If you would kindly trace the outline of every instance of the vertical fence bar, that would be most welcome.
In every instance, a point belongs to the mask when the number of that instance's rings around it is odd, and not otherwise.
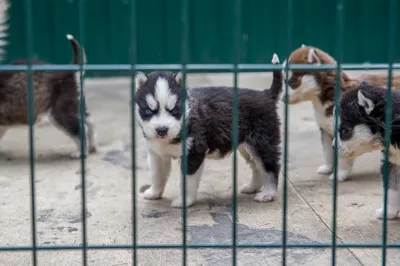
[[[181,48],[181,60],[182,78],[181,99],[182,113],[183,121],[181,141],[182,145],[182,160],[181,164],[182,192],[181,194],[183,198],[182,199],[183,206],[182,213],[182,226],[183,250],[182,261],[183,266],[187,266],[187,219],[186,196],[186,189],[187,163],[187,154],[186,147],[187,131],[186,110],[187,92],[186,88],[187,68],[188,60],[189,24],[189,19],[188,15],[189,5],[189,0],[183,0],[182,6],[181,25],[182,29]]]
[[[335,103],[334,141],[334,175],[333,188],[332,219],[332,266],[336,265],[336,241],[337,221],[336,223],[337,215],[337,187],[338,183],[337,178],[338,156],[337,146],[338,120],[338,115],[340,111],[339,105],[341,94],[341,82],[340,78],[341,74],[342,50],[343,20],[343,0],[337,0],[336,5],[337,11],[336,15],[337,19],[336,40],[337,61],[335,77],[335,88],[334,95]]]
[[[234,17],[235,21],[234,30],[234,72],[234,89],[232,107],[232,139],[233,161],[233,177],[232,206],[232,265],[235,266],[237,262],[237,157],[238,135],[238,110],[239,106],[238,95],[238,64],[240,63],[241,49],[241,0],[236,0],[234,6]]]
[[[137,250],[136,246],[137,242],[137,226],[136,203],[136,155],[135,134],[136,130],[135,123],[135,89],[136,64],[137,58],[137,39],[136,22],[136,0],[131,0],[131,55],[130,59],[131,69],[130,73],[131,77],[131,149],[132,181],[132,244],[132,264],[133,266],[137,265]]]
[[[86,213],[86,158],[85,153],[86,149],[85,126],[85,114],[86,106],[85,97],[83,89],[83,56],[84,38],[85,34],[84,29],[85,17],[84,0],[79,0],[78,3],[79,38],[81,44],[79,56],[79,60],[80,92],[80,101],[79,105],[80,113],[80,133],[81,169],[81,189],[82,211],[82,253],[83,265],[86,266],[87,264],[87,236]]]
[[[26,39],[27,47],[27,62],[28,66],[27,75],[27,91],[28,111],[29,133],[30,164],[30,171],[31,213],[32,247],[33,245],[32,256],[32,260],[33,266],[37,266],[37,252],[36,248],[37,244],[36,233],[36,211],[35,188],[35,160],[34,137],[34,131],[33,127],[34,121],[34,114],[35,110],[33,92],[33,77],[32,66],[33,52],[32,15],[32,0],[25,0]]]
[[[282,265],[285,266],[286,264],[287,238],[287,177],[287,168],[288,146],[288,135],[289,131],[288,126],[289,113],[288,94],[288,72],[289,62],[287,58],[285,73],[285,95],[284,118],[285,116],[284,125],[284,131],[283,162],[283,197],[282,210],[283,214],[282,219]],[[293,5],[293,0],[287,0],[288,7],[287,26],[287,43],[286,52],[288,56],[291,52],[292,48],[292,43]]]
[[[398,0],[390,0],[389,4],[388,35],[388,61],[389,65],[388,72],[388,80],[386,96],[385,113],[385,125],[384,154],[384,166],[383,177],[384,191],[383,195],[384,211],[384,215],[382,227],[382,266],[386,265],[387,251],[387,221],[386,214],[387,216],[388,189],[388,185],[390,181],[389,164],[388,158],[389,154],[389,148],[391,136],[392,112],[392,81],[393,61],[395,57],[396,39],[397,6]]]

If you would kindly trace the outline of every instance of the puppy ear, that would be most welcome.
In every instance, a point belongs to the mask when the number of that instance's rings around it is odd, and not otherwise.
[[[178,71],[180,72],[178,72],[174,75],[176,82],[180,85],[182,84],[183,76],[182,72]]]
[[[273,65],[274,64],[279,64],[280,60],[279,62],[279,58],[277,54],[275,53],[274,53],[271,61]]]
[[[308,63],[317,64],[321,64],[321,61],[318,56],[315,49],[313,48],[311,48],[308,53],[307,59]]]
[[[142,72],[138,71],[137,73],[136,71],[135,82],[135,89],[137,90],[142,87],[145,82],[146,82],[148,78],[146,74]]]
[[[366,113],[369,115],[373,110],[375,106],[375,105],[372,100],[367,97],[360,89],[357,94],[358,98],[358,102],[359,106],[360,106],[365,109]]]

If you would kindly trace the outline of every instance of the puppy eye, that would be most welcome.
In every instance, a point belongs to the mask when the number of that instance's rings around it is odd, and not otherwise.
[[[288,84],[291,88],[292,87],[292,89],[296,89],[294,88],[293,87],[295,84],[295,82],[293,78],[291,78],[288,80]]]
[[[143,113],[144,113],[145,116],[150,116],[154,113],[153,112],[151,109],[147,108],[148,109],[145,109]]]

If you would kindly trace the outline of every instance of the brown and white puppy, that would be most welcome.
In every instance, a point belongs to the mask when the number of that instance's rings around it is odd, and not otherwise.
[[[80,158],[80,91],[79,72],[73,71],[33,71],[32,76],[32,84],[34,104],[33,123],[35,124],[40,123],[43,118],[48,117],[51,122],[74,140],[79,150],[70,155],[74,158]],[[28,74],[24,71],[0,71],[0,138],[3,137],[7,130],[13,127],[29,125],[28,114]],[[96,151],[96,147],[94,125],[90,118],[90,114],[86,111],[86,103],[84,103],[84,109],[85,143],[85,154],[91,153]],[[79,56],[80,46],[78,42],[73,36],[68,34],[67,37],[71,44],[73,49],[73,64],[79,64]],[[10,63],[12,65],[28,64],[26,60],[17,60]],[[86,56],[83,49],[82,61],[84,65],[86,62]],[[33,64],[45,64],[47,63],[35,60]]]
[[[334,134],[334,118],[333,113],[335,97],[336,70],[289,70],[288,75],[288,104],[295,104],[306,101],[311,101],[313,105],[315,114],[316,121],[321,131],[321,139],[324,152],[325,163],[319,167],[317,171],[319,174],[330,175],[330,179],[333,180],[334,151],[332,148],[332,142]],[[335,59],[325,52],[315,47],[303,45],[301,47],[293,51],[284,65],[288,62],[290,65],[297,64],[312,64],[316,65],[325,64],[336,64]],[[375,75],[363,75],[356,78],[350,76],[343,71],[340,72],[340,88],[342,93],[357,88],[363,80],[374,86],[387,87],[387,74]],[[346,180],[352,169],[355,158],[351,159],[339,156],[338,159],[338,167],[337,178],[340,182]],[[400,76],[393,76],[392,84],[393,88],[400,89]],[[287,98],[284,94],[283,101]]]

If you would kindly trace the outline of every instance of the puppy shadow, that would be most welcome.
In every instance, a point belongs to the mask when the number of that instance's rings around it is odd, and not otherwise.
[[[254,201],[255,194],[243,194],[238,192],[236,195],[236,201],[234,199],[231,195],[223,196],[204,192],[200,192],[196,200],[195,204],[187,209],[190,212],[194,212],[202,210],[210,210],[216,207],[230,208],[235,201],[236,205],[240,205],[245,204],[245,205],[254,204],[272,204],[278,201],[277,197],[272,203],[262,203]],[[144,205],[148,205],[150,207],[166,209],[183,210],[178,208],[173,208],[170,206],[171,202],[179,195],[175,195],[175,197],[170,196],[166,197],[164,196],[158,200],[149,200],[143,199]],[[150,187],[149,183],[141,186],[136,194],[139,197],[143,197],[143,192]]]
[[[371,171],[367,172],[361,172],[353,173],[350,177],[349,175],[349,179],[345,181],[356,182],[372,182],[381,181],[382,179],[381,175],[379,171]]]
[[[75,159],[71,157],[69,152],[57,153],[52,152],[50,153],[36,153],[33,157],[35,164],[49,164],[60,163],[64,162],[67,163],[76,162],[80,162],[80,159]],[[31,157],[30,159],[30,154],[29,150],[25,153],[15,153],[8,151],[0,151],[0,164],[23,164],[30,163]],[[85,158],[86,161],[89,158]]]

